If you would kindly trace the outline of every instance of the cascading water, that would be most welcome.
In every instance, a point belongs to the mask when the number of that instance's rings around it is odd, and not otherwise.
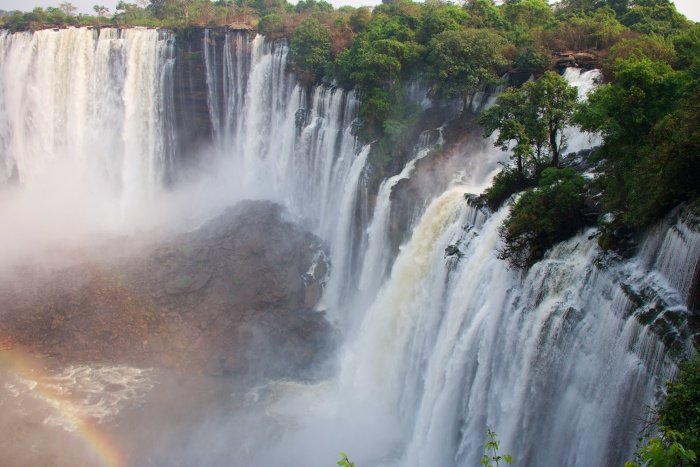
[[[579,101],[585,100],[587,95],[596,87],[598,82],[602,79],[602,73],[598,70],[585,71],[577,68],[566,68],[563,75],[570,85],[578,89]],[[595,135],[579,131],[577,128],[566,128],[564,135],[567,141],[567,145],[564,149],[570,152],[574,152],[602,145],[602,139],[599,135]]]
[[[356,208],[361,201],[361,178],[370,147],[361,148],[352,134],[352,125],[357,117],[359,105],[356,94],[325,86],[316,87],[310,95],[293,81],[293,77],[286,73],[287,45],[281,42],[273,43],[265,42],[262,36],[252,37],[244,31],[226,34],[220,76],[209,76],[216,72],[214,44],[205,33],[205,50],[213,49],[205,54],[211,116],[217,139],[221,145],[222,157],[229,162],[230,169],[244,172],[245,193],[271,198],[285,205],[296,218],[303,219],[329,243],[334,263],[334,273],[326,295],[327,306],[335,312],[349,290],[348,279],[352,274],[353,246],[358,244],[354,222]],[[222,110],[212,97],[218,94],[218,83],[223,83],[227,106]],[[240,79],[242,66],[230,64],[251,64],[246,83]],[[219,115],[227,115],[221,124]]]
[[[654,330],[630,315],[655,306],[653,299],[642,304],[629,298],[628,282],[639,281],[641,260],[603,269],[595,264],[600,251],[586,233],[559,246],[522,278],[494,256],[499,240],[498,229],[508,212],[506,207],[489,218],[467,205],[463,193],[480,189],[451,189],[429,207],[396,260],[386,281],[382,281],[387,244],[386,229],[389,194],[398,180],[409,177],[415,161],[410,161],[404,171],[380,185],[359,282],[360,292],[382,287],[365,316],[354,341],[347,343],[335,386],[312,390],[328,413],[310,418],[290,409],[284,394],[271,408],[306,424],[298,433],[286,434],[282,446],[303,445],[310,434],[334,425],[342,442],[359,450],[354,458],[364,465],[477,465],[481,455],[487,425],[501,434],[503,451],[513,453],[522,465],[616,465],[631,457],[644,405],[653,403],[661,382],[675,372],[672,358]],[[321,466],[333,459],[306,455],[272,450],[258,458],[266,465],[283,460]],[[683,310],[686,301],[654,273],[649,286],[663,295],[668,307]],[[583,91],[596,73],[571,73],[566,78]],[[569,149],[576,150],[592,146],[591,140],[570,130]],[[456,243],[464,258],[444,258],[444,247]],[[385,443],[380,447],[366,439],[367,429]],[[282,388],[296,398],[308,389]],[[348,242],[335,238],[335,246],[342,249]],[[684,338],[683,348],[690,348],[687,332]],[[351,431],[341,427],[357,424]],[[371,414],[377,415],[372,427]]]
[[[172,69],[174,62],[173,38],[169,33],[155,30],[70,29],[58,31],[45,30],[34,33],[0,34],[0,186],[14,181],[20,184],[23,189],[3,192],[0,224],[14,226],[1,231],[0,252],[8,264],[11,257],[31,244],[35,252],[47,234],[56,239],[78,242],[78,236],[117,229],[139,215],[140,208],[156,196],[162,186],[172,179],[175,146],[172,107]]]
[[[368,236],[368,246],[364,255],[358,288],[361,296],[365,301],[374,297],[378,288],[385,279],[390,259],[390,250],[388,246],[388,232],[389,216],[391,208],[391,197],[392,191],[399,181],[408,179],[414,173],[416,162],[428,154],[432,147],[430,132],[425,132],[421,136],[415,157],[408,162],[400,173],[385,180],[381,183],[378,191],[372,220],[367,230]],[[433,143],[438,146],[443,143],[442,132],[440,132],[440,137]]]
[[[204,431],[208,439],[221,436],[227,458],[208,457],[201,445],[185,445],[178,458],[228,466],[233,458],[249,465],[331,465],[338,450],[346,450],[359,465],[467,466],[479,464],[487,425],[500,434],[502,451],[512,453],[519,465],[618,465],[633,453],[637,419],[646,404],[654,404],[659,383],[674,373],[673,359],[690,349],[687,325],[674,326],[668,315],[684,318],[700,242],[700,235],[683,221],[649,234],[636,260],[605,263],[588,231],[558,246],[528,272],[519,275],[496,257],[499,227],[508,214],[508,206],[489,216],[469,204],[463,194],[480,192],[503,153],[484,154],[484,169],[468,184],[457,181],[435,200],[424,200],[396,258],[388,237],[391,212],[401,208],[390,197],[400,183],[410,180],[434,140],[420,144],[401,172],[382,182],[375,197],[367,194],[365,169],[372,153],[352,136],[359,105],[357,94],[326,86],[303,90],[286,70],[288,46],[238,31],[204,32],[203,53],[212,141],[220,178],[239,182],[235,193],[200,198],[222,207],[244,197],[270,198],[285,205],[293,218],[304,222],[328,243],[333,268],[324,299],[330,317],[342,324],[353,313],[352,331],[340,351],[338,375],[316,386],[273,381],[266,389],[268,398],[253,397],[243,423]],[[0,183],[17,177],[23,194],[37,187],[50,194],[54,182],[78,186],[56,203],[122,216],[173,178],[176,141],[171,80],[175,63],[172,36],[155,30],[73,30],[0,35]],[[583,89],[593,75],[570,72],[566,78]],[[594,144],[571,132],[570,151]],[[445,257],[445,246],[457,245],[461,255]],[[92,189],[106,189],[109,196],[91,196]],[[37,196],[44,207],[55,201]],[[11,220],[22,217],[5,209]]]
[[[2,99],[0,106],[2,120],[4,180],[8,178],[7,168],[15,165],[20,181],[26,186],[45,182],[44,176],[57,167],[70,167],[81,182],[99,178],[99,183],[107,182],[112,188],[141,199],[160,186],[172,168],[172,121],[169,117],[167,100],[171,99],[170,78],[174,51],[171,37],[166,33],[155,30],[114,30],[70,29],[61,31],[45,30],[34,33],[10,34],[3,32],[0,38],[0,68],[2,72]]]
[[[487,425],[501,434],[503,452],[512,452],[522,465],[620,465],[633,448],[637,428],[635,415],[654,399],[658,382],[673,372],[665,350],[655,334],[628,315],[632,306],[619,282],[618,275],[626,275],[625,268],[602,271],[593,263],[598,253],[595,242],[582,235],[559,246],[522,279],[493,255],[499,239],[497,230],[507,214],[507,207],[487,219],[466,204],[460,191],[451,190],[431,205],[395,264],[385,289],[370,310],[342,377],[358,392],[387,400],[411,432],[398,465],[478,465]],[[457,243],[464,257],[443,259],[444,245]]]

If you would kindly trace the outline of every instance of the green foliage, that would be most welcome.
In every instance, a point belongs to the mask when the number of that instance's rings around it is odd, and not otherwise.
[[[435,81],[437,91],[446,97],[461,96],[466,107],[468,97],[475,92],[483,85],[499,82],[499,69],[509,64],[503,54],[507,44],[504,38],[493,30],[469,28],[445,31],[435,36],[428,45],[427,64],[427,75]]]
[[[677,60],[674,66],[675,69],[684,69],[693,68],[696,74],[700,69],[700,23],[696,23],[683,31],[679,32],[672,36],[673,47],[676,53]]]
[[[344,452],[340,452],[341,460],[337,462],[337,465],[341,467],[355,467],[355,463],[349,461],[347,456]]]
[[[383,89],[375,87],[370,87],[362,93],[360,112],[360,117],[363,123],[363,128],[365,135],[371,137],[380,135],[376,133],[376,130],[388,116],[391,105],[389,98],[389,93]]]
[[[499,461],[503,461],[509,465],[513,463],[513,458],[511,455],[499,453],[500,441],[497,440],[497,434],[487,427],[487,432],[486,441],[484,448],[487,453],[486,455],[485,453],[479,463],[485,467],[493,467],[492,461],[495,462],[495,467],[499,467]]]
[[[495,6],[493,0],[468,0],[464,6],[470,16],[469,25],[471,27],[483,29],[484,28],[490,28],[502,30],[508,28],[508,23],[502,14],[502,9]]]
[[[637,36],[623,39],[611,48],[609,54],[604,63],[604,75],[608,81],[614,81],[614,70],[616,69],[618,61],[622,61],[630,59],[639,59],[646,58],[654,62],[662,62],[670,65],[674,63],[676,59],[676,53],[672,44],[662,38],[655,36]]]
[[[515,142],[513,157],[516,162],[516,168],[522,179],[536,175],[547,165],[558,166],[560,152],[565,145],[564,128],[572,117],[576,102],[577,91],[556,73],[547,71],[538,81],[525,83],[520,89],[510,88],[498,97],[496,105],[482,112],[478,121],[484,128],[486,137],[490,136],[494,131],[499,130],[499,136],[494,144],[504,150],[509,149],[511,142]],[[545,162],[545,156],[550,156],[549,160]]]
[[[329,63],[331,56],[330,34],[327,28],[322,25],[314,18],[308,18],[303,21],[301,25],[295,29],[293,38],[290,45],[290,61],[294,66],[297,71],[299,77],[305,84],[309,85],[322,77],[325,67]]]
[[[667,396],[659,411],[659,425],[671,431],[675,431],[682,435],[683,443],[686,448],[700,453],[700,357],[696,357],[681,364],[678,378],[674,382],[667,384]]]
[[[631,29],[640,33],[666,36],[670,34],[675,30],[681,29],[689,26],[687,19],[677,11],[674,4],[668,0],[654,0],[652,1],[637,1],[635,5],[626,13],[620,18],[620,22]]]
[[[698,79],[693,73],[673,70],[668,63],[632,56],[626,59],[618,59],[613,67],[614,81],[598,88],[578,111],[575,119],[586,131],[596,131],[602,134],[605,143],[599,152],[606,159],[605,172],[601,179],[604,190],[604,205],[609,212],[618,212],[617,222],[638,227],[651,224],[667,211],[678,200],[697,198],[697,191],[687,177],[694,177],[697,165],[696,144],[684,135],[697,135],[694,123],[684,124],[686,118],[697,118],[698,110],[686,100],[698,94]],[[678,181],[671,179],[674,175],[679,175]],[[688,176],[679,173],[688,171]]]
[[[554,27],[544,32],[544,40],[551,50],[594,50],[599,51],[606,50],[618,42],[627,28],[617,21],[613,9],[603,7],[585,14],[568,16],[561,15],[559,23]]]
[[[520,71],[531,74],[540,73],[547,69],[551,66],[551,53],[541,48],[533,47],[529,47],[517,54],[514,61],[515,65]]]
[[[628,177],[627,209],[623,217],[626,222],[636,225],[650,225],[681,202],[693,202],[700,199],[700,143],[700,105],[698,100],[700,93],[696,93],[693,97],[685,101],[681,108],[663,118],[653,129],[644,148],[639,149],[638,160]]]
[[[667,397],[658,410],[658,418],[652,421],[650,428],[658,427],[661,436],[652,438],[645,444],[640,445],[635,457],[635,462],[626,462],[625,467],[680,467],[697,465],[697,454],[700,450],[700,357],[696,356],[692,360],[686,361],[680,365],[680,372],[675,382],[667,382]]]
[[[552,10],[546,0],[524,0],[516,2],[506,2],[503,8],[503,14],[512,27],[519,26],[531,29],[540,26],[546,25],[553,17]]]
[[[251,6],[257,11],[260,16],[265,16],[269,14],[283,14],[285,10],[287,4],[285,0],[251,0]]]
[[[679,442],[683,440],[683,436],[679,433],[674,431],[668,431],[663,438],[658,437],[650,439],[648,443],[640,446],[636,454],[639,463],[635,462],[626,462],[624,467],[675,467],[692,466],[696,465],[696,455],[694,451],[687,449]]]
[[[279,14],[270,14],[261,18],[258,24],[258,33],[272,39],[274,39],[278,37],[282,31],[284,26],[282,18]]]
[[[516,163],[516,170],[521,180],[540,172],[544,163],[543,158],[546,148],[547,137],[545,124],[540,117],[539,108],[530,99],[531,95],[528,91],[532,86],[524,87],[520,89],[510,87],[496,99],[496,105],[482,112],[477,122],[484,127],[484,137],[489,137],[494,131],[498,130],[498,137],[494,145],[504,150],[510,149],[511,142],[515,143],[512,156]]]
[[[514,194],[532,186],[535,181],[531,178],[525,177],[522,173],[515,168],[511,167],[505,167],[494,178],[492,184],[484,192],[487,206],[492,210],[496,210],[509,198]]]
[[[353,32],[358,33],[364,31],[371,20],[371,13],[368,7],[360,7],[353,12],[350,17],[349,22],[349,26]]]
[[[333,6],[329,3],[323,0],[299,0],[295,7],[295,11],[299,13],[308,12],[328,12],[333,11]]]
[[[369,160],[372,174],[371,183],[378,183],[384,178],[389,170],[397,169],[391,165],[398,161],[415,145],[417,132],[415,130],[415,126],[419,119],[422,109],[420,105],[407,99],[405,89],[394,88],[391,92],[385,94],[388,104],[386,113],[381,125],[381,134],[375,134],[379,138],[374,147]],[[363,105],[359,111],[365,111]]]
[[[434,36],[444,31],[461,29],[469,21],[470,17],[469,13],[453,4],[443,3],[437,4],[428,4],[425,9],[427,10],[423,18],[419,33],[421,43],[426,43]]]
[[[617,17],[620,17],[626,13],[629,7],[629,0],[607,0],[608,6],[615,11]]]
[[[583,214],[584,202],[585,179],[573,169],[558,169],[551,167],[544,170],[540,179],[538,188],[526,190],[511,209],[511,213],[499,232],[505,243],[498,253],[499,259],[507,260],[512,267],[522,269],[528,268],[543,256],[544,252],[556,243],[568,239],[588,222]]]

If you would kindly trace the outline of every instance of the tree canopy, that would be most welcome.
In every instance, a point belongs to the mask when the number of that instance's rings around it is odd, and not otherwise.
[[[489,29],[481,29],[470,28],[466,29],[445,30],[434,36],[428,44],[427,63],[427,75],[435,80],[437,92],[449,97],[462,96],[465,106],[469,95],[480,89],[483,85],[497,83],[500,78],[498,71],[509,64],[503,54],[507,44],[506,40],[494,31]]]
[[[572,117],[578,92],[556,73],[547,70],[539,80],[526,83],[519,89],[511,87],[497,98],[496,105],[482,112],[478,121],[484,128],[486,138],[495,131],[499,131],[495,145],[505,150],[510,148],[511,141],[515,142],[513,153],[519,175],[523,178],[539,173],[548,165],[558,167],[561,152],[566,144],[564,129]]]
[[[298,75],[305,83],[313,83],[323,75],[326,66],[330,60],[331,56],[331,39],[329,31],[314,18],[307,18],[295,30],[290,46],[290,60],[297,70]]]

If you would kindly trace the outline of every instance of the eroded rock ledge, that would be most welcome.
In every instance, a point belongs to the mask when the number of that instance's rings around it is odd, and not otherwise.
[[[302,377],[322,360],[332,346],[332,329],[322,314],[312,309],[318,300],[329,266],[320,239],[285,220],[281,206],[265,201],[244,201],[199,229],[149,249],[144,253],[111,261],[93,261],[50,273],[23,272],[23,277],[0,286],[1,334],[4,348],[19,348],[59,364],[92,363],[166,367],[185,373],[233,374],[260,377]]]

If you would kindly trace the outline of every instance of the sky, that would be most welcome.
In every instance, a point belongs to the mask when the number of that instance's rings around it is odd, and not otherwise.
[[[29,11],[38,6],[42,7],[53,6],[57,6],[65,0],[0,0],[0,9]],[[673,0],[679,12],[683,13],[686,17],[696,22],[700,22],[700,0]],[[118,0],[67,0],[78,8],[78,12],[88,14],[94,14],[93,6],[97,4],[106,6],[113,13]],[[379,4],[382,0],[329,0],[336,7],[346,5],[358,6]],[[129,3],[136,3],[135,0],[130,0]]]

